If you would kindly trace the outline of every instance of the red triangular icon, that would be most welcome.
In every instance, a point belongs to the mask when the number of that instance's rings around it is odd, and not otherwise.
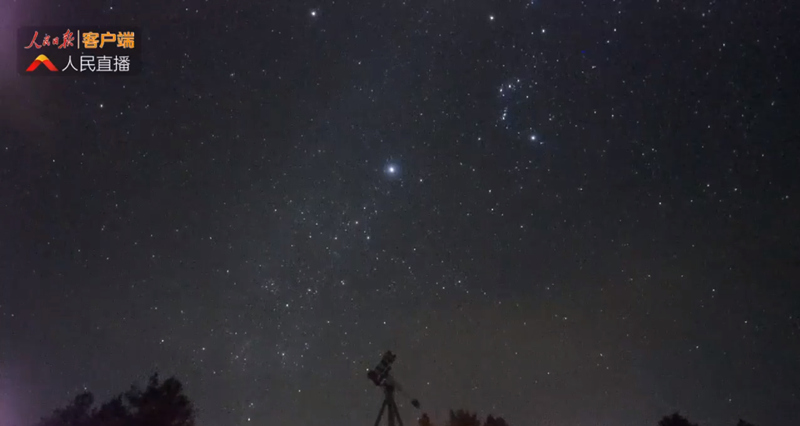
[[[34,60],[26,70],[28,72],[33,71],[39,67],[39,65],[44,64],[46,68],[52,72],[57,72],[58,70],[52,63],[45,55],[41,54]]]

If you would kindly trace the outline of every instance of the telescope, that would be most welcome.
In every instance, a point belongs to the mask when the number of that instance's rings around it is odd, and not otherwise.
[[[393,364],[396,359],[396,355],[391,352],[392,351],[387,351],[383,356],[381,360],[377,366],[372,370],[368,370],[368,377],[376,386],[380,386],[384,384],[386,380],[391,369],[391,365]]]
[[[384,400],[374,425],[375,426],[379,425],[385,411],[388,411],[387,422],[388,426],[395,426],[395,420],[400,426],[404,426],[394,398],[395,391],[407,397],[415,408],[420,409],[420,404],[418,400],[410,397],[403,389],[394,377],[390,374],[392,365],[396,359],[396,355],[390,351],[386,351],[382,357],[378,365],[373,369],[368,371],[367,376],[375,385],[382,388],[384,392]]]

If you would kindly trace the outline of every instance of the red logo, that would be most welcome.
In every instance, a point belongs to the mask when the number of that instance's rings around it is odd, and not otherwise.
[[[46,56],[42,54],[37,57],[29,66],[26,70],[27,72],[31,72],[37,69],[39,65],[44,64],[46,68],[53,72],[57,72],[58,70],[53,64]]]

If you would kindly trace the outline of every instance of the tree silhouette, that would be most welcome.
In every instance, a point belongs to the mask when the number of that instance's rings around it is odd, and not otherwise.
[[[85,392],[76,396],[72,403],[61,409],[54,410],[52,415],[48,418],[43,419],[39,422],[39,426],[83,426],[88,425],[91,418],[91,407],[94,401],[93,395],[89,392]]]
[[[89,426],[129,426],[131,423],[131,414],[128,408],[124,403],[121,394],[102,405],[94,411]]]
[[[150,379],[148,386],[145,390],[141,391],[134,387],[126,395],[127,400],[134,410],[132,417],[134,425],[149,426],[194,426],[194,410],[192,404],[183,393],[182,384],[174,378],[170,378],[159,385],[158,375],[154,374]]]
[[[446,425],[449,426],[482,426],[481,422],[478,418],[477,414],[464,410],[450,410],[449,415],[449,419]],[[495,417],[489,414],[483,426],[509,426],[507,422],[501,417]],[[419,426],[434,426],[427,414],[423,413],[418,422]]]
[[[481,421],[477,418],[477,414],[464,410],[459,410],[455,411],[451,410],[450,409],[448,426],[481,426]]]
[[[433,426],[429,417],[426,413],[423,413],[418,422],[419,426]]]
[[[192,403],[183,393],[183,386],[176,378],[170,378],[163,382],[159,382],[158,375],[154,374],[150,379],[146,388],[141,390],[134,386],[128,392],[117,396],[96,408],[92,408],[94,401],[93,395],[88,392],[80,394],[67,407],[55,410],[50,416],[42,419],[37,425],[42,426],[194,426],[194,409]]]
[[[483,426],[508,426],[508,424],[502,417],[498,417],[496,418],[491,415],[489,415],[486,420],[486,421]]]
[[[756,426],[744,420],[740,419],[739,420],[736,426]]]
[[[671,415],[663,417],[659,422],[659,426],[698,426],[695,424],[691,423],[684,417],[679,414],[679,412],[676,412]]]

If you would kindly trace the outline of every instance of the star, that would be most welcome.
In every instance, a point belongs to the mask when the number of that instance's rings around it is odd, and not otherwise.
[[[399,166],[394,163],[390,163],[386,165],[384,169],[384,173],[389,177],[396,177],[399,173]]]

